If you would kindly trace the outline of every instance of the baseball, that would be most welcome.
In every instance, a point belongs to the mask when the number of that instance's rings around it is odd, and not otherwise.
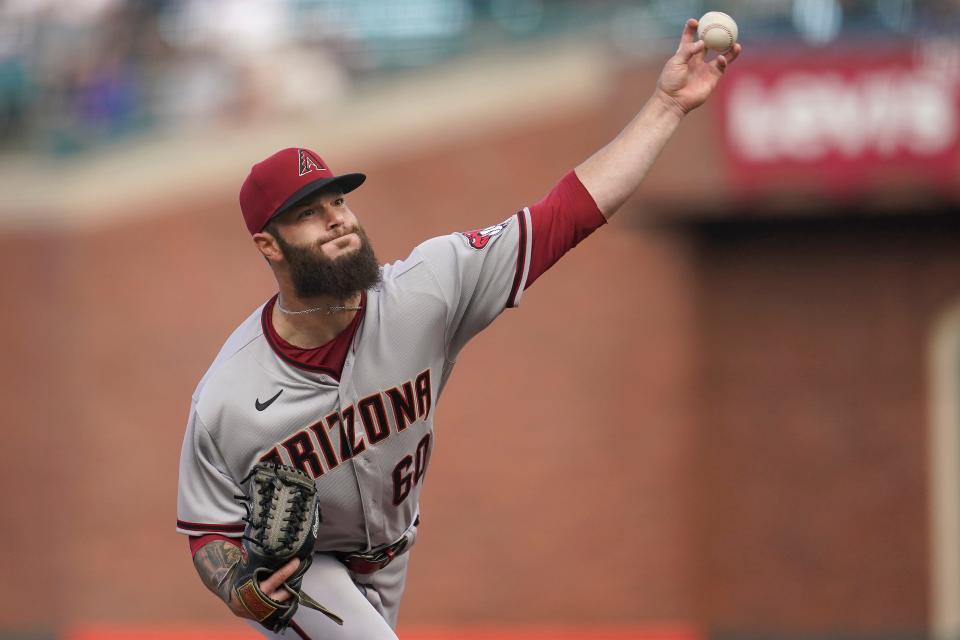
[[[699,39],[704,40],[706,47],[722,53],[728,53],[737,41],[738,35],[738,27],[732,17],[725,13],[716,11],[706,13],[700,18],[697,33]]]

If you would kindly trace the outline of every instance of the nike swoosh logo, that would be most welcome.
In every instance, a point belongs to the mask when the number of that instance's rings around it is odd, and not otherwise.
[[[259,411],[263,411],[273,403],[282,393],[283,389],[281,389],[278,393],[268,400],[262,403],[257,398],[255,401],[255,408]]]

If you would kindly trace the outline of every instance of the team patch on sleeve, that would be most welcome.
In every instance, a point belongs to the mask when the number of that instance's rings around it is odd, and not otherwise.
[[[475,230],[467,232],[457,232],[466,239],[467,243],[473,248],[477,250],[481,250],[485,248],[491,239],[503,231],[509,225],[511,218],[503,222],[480,230]]]

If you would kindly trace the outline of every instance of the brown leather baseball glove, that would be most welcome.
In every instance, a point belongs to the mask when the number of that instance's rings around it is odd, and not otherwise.
[[[246,525],[242,538],[243,558],[236,570],[233,588],[238,599],[249,612],[252,618],[271,631],[280,632],[287,628],[300,604],[320,611],[339,624],[343,625],[343,620],[301,590],[303,576],[312,564],[314,547],[321,518],[314,481],[303,472],[285,465],[270,462],[258,463],[243,481],[245,495],[235,497],[243,502],[247,510]],[[274,601],[261,590],[259,582],[294,558],[300,558],[298,569],[282,584],[291,597],[284,602]]]

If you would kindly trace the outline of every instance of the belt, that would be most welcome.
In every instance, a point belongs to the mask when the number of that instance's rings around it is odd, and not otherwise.
[[[335,557],[351,571],[360,574],[370,574],[382,569],[389,565],[393,559],[407,551],[412,538],[410,529],[396,541],[385,546],[366,552],[334,552]],[[411,529],[419,524],[419,516],[417,516]]]

